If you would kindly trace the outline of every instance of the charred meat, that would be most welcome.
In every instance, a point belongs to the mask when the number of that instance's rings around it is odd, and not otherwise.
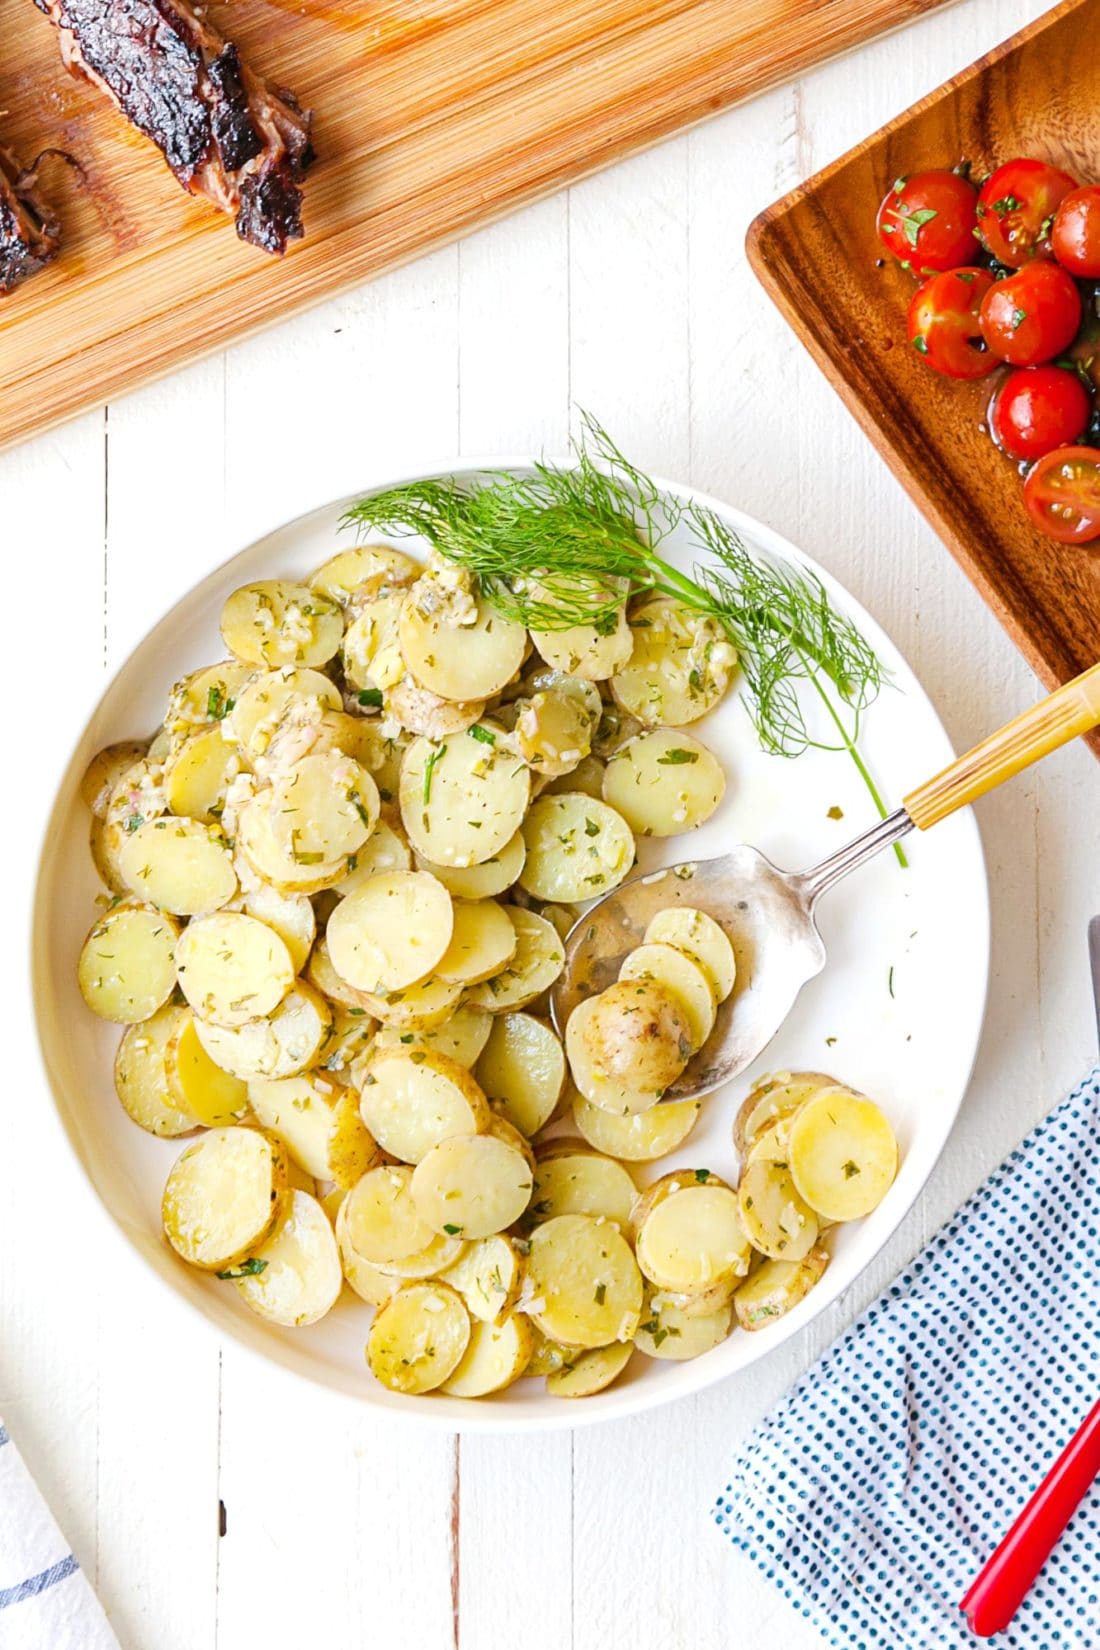
[[[240,237],[267,252],[282,253],[289,241],[302,235],[300,182],[313,156],[310,140],[310,117],[286,91],[271,88],[241,62],[238,50],[182,0],[35,0],[59,29],[61,55],[72,72],[84,75],[107,94],[135,127],[156,144],[183,188],[204,195],[235,220]]]
[[[59,225],[38,193],[33,173],[24,170],[10,150],[0,146],[0,294],[5,294],[56,257],[59,247]]]

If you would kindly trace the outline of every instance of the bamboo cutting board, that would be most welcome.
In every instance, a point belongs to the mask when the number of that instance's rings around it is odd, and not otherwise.
[[[70,152],[84,176],[57,157],[42,162],[42,188],[61,213],[65,241],[61,261],[0,302],[0,447],[193,360],[349,285],[358,283],[865,39],[935,7],[941,0],[433,0],[244,0],[209,6],[210,15],[255,67],[314,109],[318,162],[305,181],[306,238],[280,263],[238,242],[230,221],[180,189],[156,151],[92,88],[61,68],[54,29],[29,0],[0,0],[0,132],[26,162],[50,146]]]

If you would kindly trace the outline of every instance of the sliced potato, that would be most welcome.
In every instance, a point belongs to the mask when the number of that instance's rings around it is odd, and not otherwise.
[[[681,1361],[691,1360],[706,1353],[725,1340],[730,1332],[733,1310],[729,1301],[706,1315],[686,1313],[662,1296],[650,1299],[635,1337],[638,1350],[655,1359]]]
[[[401,764],[409,741],[389,723],[380,726],[377,721],[360,718],[356,750],[349,751],[374,778],[382,804],[397,803]]]
[[[316,1074],[280,1080],[253,1079],[246,1088],[254,1114],[267,1131],[282,1139],[292,1160],[316,1180],[333,1181],[339,1188],[348,1189],[382,1160],[381,1150],[360,1118],[357,1095]]]
[[[824,1275],[829,1259],[827,1251],[820,1247],[814,1247],[799,1261],[766,1260],[734,1293],[733,1303],[739,1325],[745,1330],[757,1331],[783,1316],[801,1301]]]
[[[266,924],[284,941],[296,972],[300,972],[306,963],[315,938],[316,926],[313,908],[309,898],[301,895],[282,895],[266,884],[243,893],[243,907],[246,914]]]
[[[284,1078],[298,1075],[317,1063],[332,1031],[332,1011],[318,992],[298,980],[273,1013],[263,1018],[232,1026],[197,1018],[195,1029],[204,1048],[219,1067],[246,1082],[259,1078]]]
[[[222,725],[223,736],[238,745],[252,759],[262,756],[268,750],[275,732],[292,706],[298,704],[316,704],[318,718],[325,710],[340,711],[341,697],[334,683],[319,670],[286,666],[279,669],[254,673],[240,689]]]
[[[456,899],[477,900],[494,897],[503,893],[515,883],[523,866],[526,850],[522,832],[518,830],[493,857],[474,865],[461,867],[439,865],[417,854],[416,861],[417,867],[434,875]]]
[[[343,633],[343,618],[338,604],[319,592],[281,580],[265,580],[243,586],[230,595],[222,609],[221,632],[227,646],[237,659],[274,669],[282,666],[299,665],[317,669],[337,653]]]
[[[546,794],[582,793],[596,800],[603,800],[603,781],[605,770],[605,763],[594,755],[587,755],[573,768],[548,783],[545,788]]]
[[[366,993],[364,999],[372,1013],[385,1025],[398,1030],[427,1031],[445,1026],[462,1001],[463,987],[459,984],[432,977],[402,990],[388,992],[384,996]]]
[[[171,1138],[192,1132],[200,1121],[176,1100],[169,1087],[166,1064],[167,1049],[188,1010],[169,1004],[161,1008],[148,1020],[128,1026],[119,1044],[114,1066],[114,1078],[117,1097],[132,1120],[151,1134]]]
[[[338,1251],[331,1224],[318,1201],[304,1191],[294,1190],[289,1193],[289,1208],[270,1235],[254,1250],[245,1275],[236,1280],[236,1288],[248,1307],[267,1321],[288,1327],[301,1327],[318,1322],[336,1303],[344,1281]]]
[[[392,1390],[409,1394],[420,1394],[439,1388],[457,1369],[470,1342],[471,1322],[460,1297],[443,1283],[407,1283],[377,1312],[367,1341],[366,1358],[374,1376]]]
[[[717,759],[705,746],[680,729],[659,729],[642,733],[627,741],[608,761],[603,781],[603,799],[620,813],[637,836],[668,837],[697,828],[715,812],[725,792],[725,775]]]
[[[262,790],[249,799],[240,809],[237,825],[237,840],[245,861],[255,875],[284,895],[317,893],[340,883],[348,875],[349,858],[344,855],[329,861],[302,848],[285,849],[276,835],[273,792]]]
[[[614,809],[581,793],[540,795],[528,812],[522,826],[527,854],[519,879],[521,886],[538,899],[569,902],[593,899],[619,884],[629,874],[635,859],[634,840],[628,825]]]
[[[487,1237],[505,1230],[521,1217],[531,1198],[533,1174],[525,1157],[516,1147],[491,1133],[446,1137],[428,1151],[412,1173],[412,1193],[419,1216],[433,1231],[470,1240]]]
[[[358,891],[371,876],[398,871],[409,871],[412,867],[412,855],[406,840],[386,820],[378,819],[369,838],[355,853],[347,876],[332,889],[339,897],[344,898]],[[420,869],[432,869],[421,864]]]
[[[524,1259],[514,1240],[502,1235],[495,1235],[468,1243],[462,1256],[441,1275],[462,1296],[472,1317],[482,1321],[493,1322],[513,1308],[519,1296],[525,1267]]]
[[[229,785],[241,770],[241,759],[233,745],[226,741],[218,724],[194,731],[167,759],[165,765],[164,783],[169,810],[175,815],[214,824],[221,818]]]
[[[776,1156],[760,1154],[746,1161],[739,1183],[738,1194],[742,1223],[752,1245],[769,1258],[796,1261],[802,1259],[818,1241],[819,1223],[815,1213],[800,1196],[787,1163]]]
[[[655,1160],[674,1152],[689,1136],[701,1112],[701,1102],[697,1100],[664,1103],[633,1115],[617,1115],[594,1105],[578,1092],[573,1095],[571,1103],[574,1122],[583,1138],[599,1152],[630,1162],[642,1162]]]
[[[440,1053],[470,1070],[474,1068],[489,1039],[494,1020],[485,1010],[463,1003],[438,1027],[425,1030],[408,1030],[396,1025],[382,1025],[376,1036],[375,1045],[378,1049],[427,1050]],[[477,1080],[484,1086],[479,1075]]]
[[[118,783],[146,754],[146,744],[133,741],[123,741],[107,746],[93,756],[80,782],[80,798],[96,818],[104,820],[112,793]]]
[[[325,934],[322,934],[315,942],[308,959],[305,972],[307,980],[327,998],[349,1010],[358,1010],[364,1014],[369,1013],[367,994],[348,984],[334,967]]]
[[[279,1219],[287,1202],[287,1161],[282,1148],[257,1130],[233,1126],[206,1131],[179,1156],[168,1175],[162,1202],[163,1225],[168,1242],[186,1262],[206,1271],[226,1271],[253,1253]]]
[[[309,578],[309,586],[345,607],[365,589],[374,595],[381,589],[409,584],[421,571],[420,563],[404,553],[383,544],[363,544],[341,550],[325,561]]]
[[[305,756],[273,780],[269,806],[273,834],[280,847],[297,865],[324,864],[356,855],[368,839],[377,821],[380,803],[376,784],[363,766],[341,752],[333,750]]]
[[[650,921],[645,933],[645,943],[670,945],[683,952],[703,970],[719,1003],[725,1001],[732,992],[736,976],[736,963],[733,948],[725,932],[716,921],[703,911],[679,905],[660,912]]]
[[[587,700],[584,695],[558,689],[537,692],[521,703],[513,732],[517,748],[524,760],[542,777],[553,779],[572,772],[590,752],[592,735],[599,718],[600,704],[598,692],[588,684],[578,684],[589,688],[593,700]]]
[[[424,738],[434,743],[462,734],[480,721],[486,709],[485,700],[453,701],[440,697],[421,685],[408,673],[384,691],[384,714],[387,722],[397,721],[407,733]]]
[[[427,873],[397,871],[371,878],[359,891],[342,900],[330,918],[326,932],[329,954],[338,975],[357,990],[372,993],[401,991],[431,976],[451,942],[454,922],[452,900],[443,886]]]
[[[462,985],[474,985],[499,974],[512,959],[517,945],[515,932],[505,910],[493,900],[471,901],[456,901],[453,908],[453,930],[450,944],[436,967],[439,978]]]
[[[802,1103],[821,1088],[834,1086],[835,1080],[825,1074],[816,1072],[781,1072],[768,1075],[757,1082],[738,1110],[733,1127],[734,1148],[743,1158],[760,1133],[776,1122],[792,1117]]]
[[[337,1006],[332,1009],[332,1028],[321,1050],[320,1069],[333,1076],[337,1082],[353,1082],[356,1063],[368,1057],[374,1045],[378,1023],[362,1009]]]
[[[620,969],[620,981],[649,979],[672,993],[683,1005],[687,1017],[694,1051],[701,1048],[713,1030],[716,1013],[716,995],[710,979],[701,966],[675,947],[664,943],[645,943],[631,952]]]
[[[442,1383],[440,1390],[454,1397],[479,1398],[503,1390],[523,1375],[533,1353],[537,1333],[528,1318],[517,1313],[509,1313],[494,1321],[476,1321],[472,1324],[469,1344],[464,1355],[452,1374]]]
[[[628,620],[633,638],[630,660],[611,679],[611,691],[619,707],[647,727],[679,727],[695,721],[712,709],[726,692],[737,655],[716,621],[663,594],[648,595],[632,605]]]
[[[638,1328],[643,1298],[642,1277],[629,1246],[613,1223],[578,1214],[561,1215],[536,1227],[532,1233],[526,1284],[519,1305],[532,1316],[545,1336],[569,1346],[603,1347],[617,1341],[630,1341]]]
[[[274,1012],[294,982],[294,968],[286,943],[266,924],[242,913],[219,912],[197,918],[186,927],[175,950],[179,983],[190,1006],[201,1019],[224,1027],[238,1026]]]
[[[642,1090],[636,1089],[601,1070],[592,1058],[588,1028],[599,1017],[599,997],[590,997],[577,1005],[573,1010],[566,1025],[565,1043],[569,1064],[576,1087],[592,1106],[619,1117],[624,1117],[647,1112],[657,1105],[664,1087]]]
[[[564,966],[565,954],[561,939],[552,923],[533,912],[508,905],[506,911],[516,935],[516,949],[510,962],[501,973],[466,991],[466,1002],[495,1014],[526,1007],[551,986]]]
[[[199,1039],[192,1010],[188,1008],[180,1011],[175,1031],[165,1051],[165,1069],[170,1092],[176,1104],[206,1127],[227,1126],[241,1120],[248,1112],[248,1092],[245,1084],[216,1065],[203,1047]]]
[[[236,659],[227,659],[201,668],[174,685],[170,698],[164,727],[173,735],[185,734],[188,729],[213,724],[221,724],[232,711],[255,674],[254,666]]]
[[[496,1016],[476,1068],[477,1078],[494,1109],[529,1138],[549,1122],[562,1095],[567,1075],[564,1049],[549,1023],[523,1012]]]
[[[625,607],[619,611],[614,628],[606,633],[591,625],[581,624],[555,631],[531,630],[531,637],[539,653],[548,666],[572,676],[594,681],[605,680],[624,667],[630,658],[633,646],[633,636],[626,623]]]
[[[788,1154],[791,1176],[803,1201],[821,1217],[835,1222],[862,1218],[878,1206],[896,1177],[898,1158],[897,1140],[888,1119],[874,1101],[840,1086],[822,1090],[802,1104],[789,1127]]]
[[[531,1216],[540,1221],[568,1214],[581,1214],[608,1219],[625,1229],[637,1198],[637,1189],[627,1170],[618,1163],[573,1140],[559,1139],[551,1142],[539,1153],[530,1208]]]
[[[403,824],[416,854],[441,865],[462,868],[477,866],[501,854],[523,822],[530,791],[530,770],[498,742],[501,732],[482,722],[436,745],[424,738],[413,740],[402,761],[399,796]]]
[[[487,1132],[492,1117],[485,1096],[467,1069],[441,1054],[420,1050],[375,1052],[364,1075],[361,1093],[361,1117],[373,1137],[386,1152],[404,1163],[418,1164],[434,1146],[451,1137]]]
[[[442,698],[454,701],[486,699],[502,690],[521,667],[526,651],[526,630],[523,624],[504,617],[473,591],[471,577],[452,564],[430,568],[410,588],[401,607],[398,628],[401,653],[415,681]]]
[[[533,1326],[536,1339],[535,1347],[525,1372],[526,1377],[546,1377],[572,1367],[578,1361],[587,1354],[578,1348],[565,1346],[544,1336],[537,1326]],[[633,1347],[627,1342],[627,1351],[632,1353]]]
[[[435,1238],[433,1230],[419,1215],[412,1194],[412,1168],[387,1165],[372,1168],[349,1190],[338,1211],[336,1226],[339,1242],[362,1260],[388,1269],[422,1255]],[[453,1264],[461,1252],[461,1244],[456,1244],[448,1264]]]
[[[339,1244],[338,1236],[338,1244],[344,1277],[354,1292],[369,1305],[381,1308],[403,1285],[403,1280],[398,1276],[384,1272],[379,1268],[363,1260],[349,1247]]]
[[[128,1025],[149,1019],[168,999],[176,983],[177,928],[171,917],[146,906],[125,903],[114,907],[92,928],[82,948],[78,965],[78,982],[86,1005],[101,1018]]]
[[[552,1396],[569,1399],[583,1398],[594,1395],[611,1385],[625,1369],[635,1350],[631,1341],[572,1353],[564,1360],[561,1369],[548,1371],[546,1391]]]
[[[383,689],[392,687],[406,673],[398,642],[398,620],[404,600],[404,591],[397,589],[377,596],[362,604],[348,626],[343,639],[342,658],[345,680],[360,696],[365,708],[382,703],[377,696]]]
[[[746,1275],[750,1261],[750,1243],[739,1212],[737,1193],[707,1170],[684,1169],[672,1173],[648,1188],[633,1212],[638,1264],[645,1276],[660,1288],[683,1293],[694,1293],[710,1288],[713,1284]]]
[[[219,828],[199,820],[167,817],[145,822],[123,842],[117,861],[126,886],[140,899],[174,915],[197,916],[216,911],[232,898],[238,886],[231,851]]]

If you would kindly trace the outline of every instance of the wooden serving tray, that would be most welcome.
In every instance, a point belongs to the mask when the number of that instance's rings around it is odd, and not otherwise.
[[[306,237],[281,264],[239,243],[229,220],[183,193],[152,146],[132,131],[101,94],[61,69],[54,29],[29,0],[0,0],[4,47],[0,76],[0,132],[27,161],[52,145],[70,152],[84,169],[84,181],[59,158],[43,162],[42,184],[64,220],[62,260],[0,303],[0,447],[179,366],[510,210],[937,5],[939,0],[676,0],[243,0],[208,7],[213,22],[241,46],[250,63],[314,108],[318,162],[306,181]]]
[[[1021,153],[1048,159],[1084,181],[1100,180],[1100,0],[1068,0],[761,214],[749,229],[749,259],[768,293],[1044,682],[1052,688],[1100,659],[1100,547],[1061,547],[1033,529],[1023,509],[1019,477],[983,431],[991,383],[957,384],[933,374],[907,345],[906,316],[914,282],[889,259],[882,269],[874,222],[877,205],[895,177],[926,167],[950,166],[966,156],[980,173]]]

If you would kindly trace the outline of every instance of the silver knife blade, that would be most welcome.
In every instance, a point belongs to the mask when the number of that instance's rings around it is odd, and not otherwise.
[[[1098,1033],[1100,1038],[1100,916],[1094,916],[1089,923],[1089,950]]]

